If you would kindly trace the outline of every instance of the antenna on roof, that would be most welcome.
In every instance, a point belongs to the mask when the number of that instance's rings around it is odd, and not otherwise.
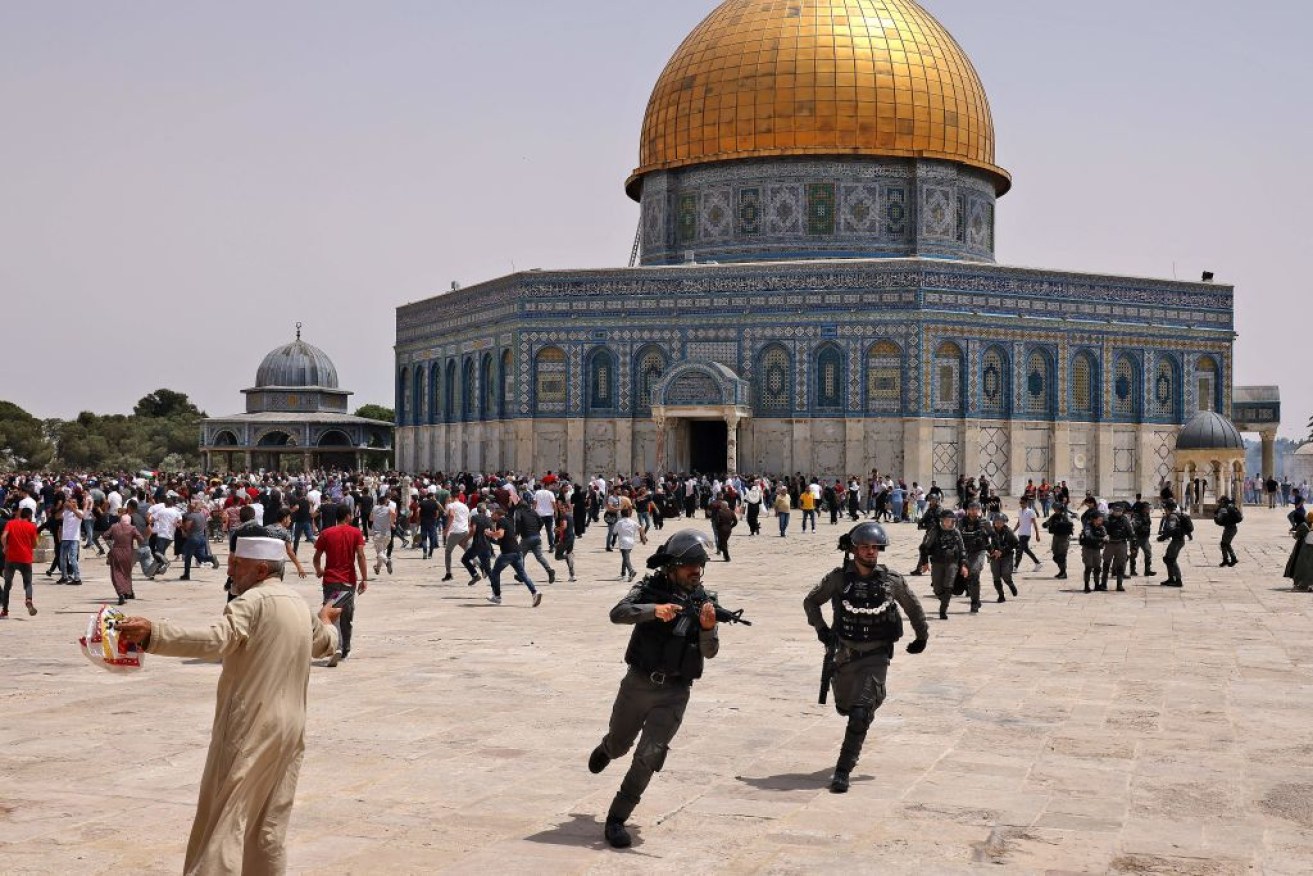
[[[299,341],[301,337],[302,322],[298,321],[295,325],[296,325],[296,339]]]

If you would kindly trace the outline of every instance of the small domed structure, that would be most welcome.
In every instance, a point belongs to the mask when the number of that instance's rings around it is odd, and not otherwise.
[[[1200,411],[1184,426],[1177,439],[1177,450],[1239,450],[1243,453],[1245,446],[1244,441],[1238,429],[1231,420],[1215,412],[1209,411]]]
[[[257,371],[255,388],[316,388],[335,389],[339,387],[337,371],[332,361],[322,350],[301,340],[299,329],[297,339],[270,352],[261,363]]]

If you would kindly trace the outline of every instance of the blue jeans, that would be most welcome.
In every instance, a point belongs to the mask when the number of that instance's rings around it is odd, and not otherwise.
[[[61,540],[59,547],[59,566],[61,578],[80,581],[79,550],[80,541],[76,538],[72,540]]]
[[[779,528],[780,536],[784,537],[790,521],[790,514],[786,512],[787,513],[777,513],[777,518],[779,522]]]
[[[807,531],[807,524],[810,519],[812,531],[815,531],[817,519],[815,510],[808,510],[804,509],[802,512],[802,531]]]
[[[439,537],[436,523],[426,523],[421,526],[421,543],[424,559],[430,556],[439,548]]]
[[[489,576],[493,595],[497,597],[501,596],[500,577],[502,570],[508,566],[513,567],[532,595],[537,592],[524,566],[522,553],[517,552],[502,552],[498,557]]]
[[[207,542],[203,536],[199,538],[193,537],[184,542],[182,554],[184,561],[184,577],[189,576],[193,559],[197,562],[198,566],[204,563],[213,562],[213,557],[209,550]]]
[[[293,552],[295,553],[299,546],[299,542],[303,536],[308,542],[313,545],[314,539],[312,524],[309,522],[302,522],[293,524]]]
[[[472,546],[465,551],[460,560],[472,579],[478,578],[480,568],[484,576],[490,578],[492,577],[491,566],[491,553],[486,550],[479,550]],[[473,560],[478,560],[477,568]]]

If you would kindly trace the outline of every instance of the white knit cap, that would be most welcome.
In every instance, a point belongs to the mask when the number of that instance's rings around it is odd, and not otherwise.
[[[245,537],[237,539],[235,556],[241,558],[274,562],[279,562],[287,559],[285,543],[280,539],[264,537]]]

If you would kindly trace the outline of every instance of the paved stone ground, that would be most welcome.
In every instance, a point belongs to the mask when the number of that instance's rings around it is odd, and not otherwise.
[[[437,566],[408,551],[360,604],[354,654],[339,668],[312,671],[307,754],[291,831],[291,864],[296,871],[329,873],[707,871],[740,872],[1048,872],[1213,874],[1313,872],[1313,740],[1310,736],[1313,597],[1294,593],[1279,574],[1290,543],[1279,512],[1251,510],[1239,541],[1240,567],[1217,569],[1216,527],[1205,521],[1185,553],[1187,588],[1177,592],[1134,578],[1127,593],[1089,594],[1051,578],[1053,566],[1020,576],[1021,597],[971,618],[960,601],[946,622],[933,621],[929,650],[917,658],[900,652],[850,795],[825,792],[844,722],[815,701],[821,652],[799,609],[802,595],[836,560],[837,526],[790,536],[734,537],[734,563],[709,566],[708,584],[757,623],[722,630],[722,653],[695,688],[682,733],[633,820],[637,845],[625,854],[603,847],[600,823],[625,764],[592,777],[584,761],[604,731],[628,630],[608,624],[607,611],[626,588],[615,580],[620,555],[603,553],[599,528],[579,544],[580,582],[550,585],[539,610],[513,585],[502,607],[484,604],[485,587],[439,583]],[[0,621],[0,871],[48,873],[179,870],[208,739],[218,666],[157,657],[139,677],[115,677],[88,666],[74,643],[87,615],[110,591],[106,568],[90,559],[84,588],[38,585],[39,617]],[[139,582],[139,613],[204,624],[222,610],[221,572],[204,571],[193,583]],[[893,526],[892,565],[910,569],[916,538],[910,526]],[[925,577],[914,587],[927,603]]]

